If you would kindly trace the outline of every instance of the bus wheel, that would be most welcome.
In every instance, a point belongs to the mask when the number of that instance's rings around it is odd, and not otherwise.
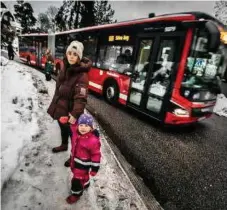
[[[30,65],[31,65],[30,58],[31,57],[27,57],[27,64]]]
[[[115,83],[117,82],[109,81],[111,82],[107,82],[104,87],[104,96],[108,103],[113,104],[117,104],[119,96],[119,89],[117,84]]]
[[[227,83],[227,67],[224,74],[224,78],[223,78],[225,83]]]
[[[56,77],[59,73],[60,71],[60,64],[58,64],[60,63],[56,64],[56,68],[55,73]]]

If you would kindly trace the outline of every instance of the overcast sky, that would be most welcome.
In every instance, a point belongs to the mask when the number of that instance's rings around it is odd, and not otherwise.
[[[199,11],[208,13],[214,16],[214,1],[157,1],[109,1],[112,7],[115,11],[114,18],[120,21],[147,17],[149,13],[154,12],[156,15],[176,12],[193,11]],[[61,6],[63,1],[29,1],[32,6],[36,16],[41,12],[45,12],[48,7],[52,5],[59,8]],[[13,1],[3,1],[10,10],[14,11],[13,5],[17,2]]]

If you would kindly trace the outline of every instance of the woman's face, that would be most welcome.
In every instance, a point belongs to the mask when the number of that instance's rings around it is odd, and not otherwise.
[[[70,51],[68,51],[66,55],[67,57],[67,59],[70,65],[71,65],[75,64],[79,62],[79,58],[77,54],[77,53]]]

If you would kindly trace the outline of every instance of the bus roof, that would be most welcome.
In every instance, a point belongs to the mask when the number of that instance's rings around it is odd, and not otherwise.
[[[26,34],[22,34],[18,36],[27,36],[25,37],[34,36],[38,36],[39,37],[44,36],[48,36],[48,33],[30,33]]]
[[[70,33],[74,32],[78,32],[91,30],[95,30],[111,28],[116,28],[124,26],[140,24],[145,23],[161,21],[177,21],[190,20],[194,20],[195,18],[193,15],[189,14],[180,14],[176,15],[170,14],[166,16],[158,16],[150,18],[144,18],[132,20],[119,22],[117,23],[105,24],[103,25],[93,26],[82,28],[74,29],[66,31],[61,32],[57,32],[54,34],[58,35]]]
[[[184,14],[191,14],[195,16],[197,20],[198,19],[207,19],[211,20],[215,22],[220,26],[224,28],[226,28],[227,26],[225,25],[220,21],[216,18],[209,14],[202,12],[196,11],[192,11],[190,12],[186,12],[176,13],[172,13],[173,15]],[[169,14],[162,14],[164,15],[160,15],[160,16],[164,16]]]

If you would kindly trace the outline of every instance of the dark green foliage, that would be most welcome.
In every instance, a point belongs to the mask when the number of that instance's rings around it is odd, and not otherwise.
[[[113,18],[115,11],[111,9],[111,5],[107,3],[109,2],[107,1],[95,1],[94,9],[95,19],[95,24],[97,25],[106,24],[114,22],[118,22],[116,21],[117,20],[113,21]]]
[[[14,40],[15,35],[15,31],[11,25],[11,21],[14,21],[14,17],[12,15],[7,9],[7,8],[3,2],[1,2],[1,9],[2,7],[1,16],[1,44],[5,43],[4,44],[4,45],[10,41]]]
[[[94,6],[95,1],[94,3],[94,1],[82,1],[80,2],[81,4],[81,15],[80,28],[85,27],[91,26],[95,25]]]
[[[35,24],[37,20],[36,19],[33,15],[33,11],[34,12],[32,7],[31,4],[23,1],[17,1],[17,3],[18,4],[14,5],[15,13],[14,15],[15,17],[21,25],[22,29],[22,33],[26,33],[30,32],[31,29]]]
[[[66,30],[66,22],[65,15],[64,15],[67,4],[67,1],[65,0],[63,2],[63,4],[60,8],[56,16],[55,17],[56,25],[59,31],[63,31]]]
[[[106,1],[70,1],[64,0],[62,5],[59,10],[55,18],[56,24],[59,31],[69,30],[72,29],[86,27],[96,25],[111,23],[116,21],[117,20],[113,21],[114,10],[111,9],[111,5]]]

